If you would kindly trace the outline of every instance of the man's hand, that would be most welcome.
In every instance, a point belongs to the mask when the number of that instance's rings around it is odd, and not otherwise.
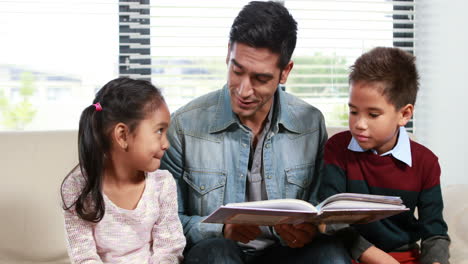
[[[294,248],[300,248],[309,243],[313,240],[317,233],[317,226],[309,223],[304,223],[296,225],[286,224],[275,225],[274,227],[277,234],[286,242],[289,247]]]
[[[247,243],[252,240],[253,240],[258,237],[261,233],[259,226],[252,225],[230,224],[225,224],[223,233],[225,238],[233,240],[242,242],[243,243]]]

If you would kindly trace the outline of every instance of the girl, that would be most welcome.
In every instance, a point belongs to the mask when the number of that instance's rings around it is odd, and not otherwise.
[[[169,110],[159,90],[149,82],[124,78],[109,81],[97,94],[93,103],[82,111],[79,125],[78,140],[79,165],[63,181],[61,191],[62,195],[69,256],[73,263],[181,263],[185,240],[177,212],[177,195],[175,182],[170,172],[159,170],[160,160],[169,146],[166,133],[170,120]]]

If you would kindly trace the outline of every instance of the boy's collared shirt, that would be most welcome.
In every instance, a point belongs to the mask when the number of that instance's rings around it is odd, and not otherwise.
[[[404,126],[399,127],[399,134],[398,138],[397,143],[394,148],[385,153],[381,154],[380,156],[392,155],[395,158],[405,163],[410,167],[412,166],[412,161],[410,141],[408,134]],[[364,152],[368,150],[362,148],[358,143],[354,137],[352,137],[348,147],[349,150],[357,152]],[[377,154],[376,150],[372,149],[370,150],[375,154]]]

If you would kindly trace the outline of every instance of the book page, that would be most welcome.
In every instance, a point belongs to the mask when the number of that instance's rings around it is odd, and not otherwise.
[[[321,217],[319,221],[328,224],[341,224],[345,223],[352,224],[361,223],[366,223],[367,221],[370,217],[369,215],[362,215],[358,214],[352,215],[328,215]]]
[[[256,201],[252,202],[234,203],[229,203],[224,207],[233,208],[246,208],[267,209],[279,210],[298,211],[302,211],[317,212],[317,209],[311,204],[305,201],[296,199],[274,199],[272,200]]]
[[[321,211],[340,210],[338,211],[355,210],[370,210],[374,209],[385,210],[394,210],[403,209],[407,208],[404,205],[400,204],[389,204],[373,202],[361,201],[352,201],[344,200],[342,201],[334,201],[325,205],[325,206],[321,208]]]
[[[292,217],[288,216],[280,215],[262,215],[261,219],[258,215],[245,214],[239,213],[241,214],[236,214],[231,217],[226,221],[233,224],[242,224],[251,223],[257,225],[266,226],[279,224],[283,223],[296,224],[301,223],[305,220],[300,219],[296,219]]]
[[[273,225],[286,223],[289,224],[294,224],[311,221],[317,216],[316,212],[285,210],[260,208],[252,208],[230,207],[222,206],[205,218],[202,222],[205,223],[219,223],[261,225]]]
[[[364,202],[364,201],[377,203],[384,204],[388,204],[401,205],[402,201],[400,197],[394,196],[373,195],[369,194],[349,193],[340,193],[329,197],[316,206],[319,211],[328,204],[332,203],[336,201],[355,201],[360,202],[358,201]]]
[[[319,223],[336,224],[361,224],[368,223],[392,216],[408,210],[407,208],[403,209],[375,209],[353,210],[348,211],[340,210],[331,210],[329,211],[325,210],[317,219]]]

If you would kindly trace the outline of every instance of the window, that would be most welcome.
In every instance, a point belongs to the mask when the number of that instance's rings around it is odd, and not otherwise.
[[[78,1],[42,0],[0,0],[0,59],[0,130],[20,129],[25,130],[77,129],[79,116],[83,108],[90,103],[96,91],[110,80],[120,75],[150,80],[162,89],[171,110],[175,110],[196,97],[222,87],[226,80],[226,57],[229,30],[234,18],[248,0],[198,0],[82,0]],[[414,44],[414,0],[391,1],[381,0],[284,0],[283,2],[298,22],[298,42],[293,57],[295,64],[285,88],[318,108],[325,114],[327,125],[347,125],[347,80],[348,68],[361,53],[375,46],[398,46],[412,52]],[[20,118],[18,113],[28,113]]]
[[[375,46],[398,46],[413,53],[414,1],[360,0],[347,1],[343,0],[283,0],[282,2],[290,11],[298,23],[298,39],[293,58],[295,65],[286,85],[287,90],[319,108],[325,114],[327,125],[347,125],[348,70],[358,56]],[[171,110],[175,110],[197,96],[221,88],[226,80],[226,70],[225,59],[227,48],[229,30],[234,18],[242,7],[250,1],[211,1],[207,0],[193,1],[184,1],[162,0],[154,1],[144,0],[140,7],[135,2],[121,1],[121,5],[132,4],[131,11],[124,14],[126,22],[134,17],[133,27],[137,29],[147,28],[144,45],[134,45],[135,57],[151,58],[151,63],[144,64],[127,57],[121,59],[121,65],[126,71],[121,71],[121,75],[151,79],[158,86],[163,89]],[[145,25],[139,24],[137,18],[145,18]],[[139,54],[136,50],[144,47],[145,54]],[[134,36],[137,40],[142,35]],[[128,41],[127,48],[132,42]]]
[[[112,79],[118,76],[118,0],[73,0],[69,1],[51,0],[0,0],[0,34],[2,38],[0,46],[0,130],[32,130],[77,129],[79,117],[83,108],[92,102],[96,89]]]

